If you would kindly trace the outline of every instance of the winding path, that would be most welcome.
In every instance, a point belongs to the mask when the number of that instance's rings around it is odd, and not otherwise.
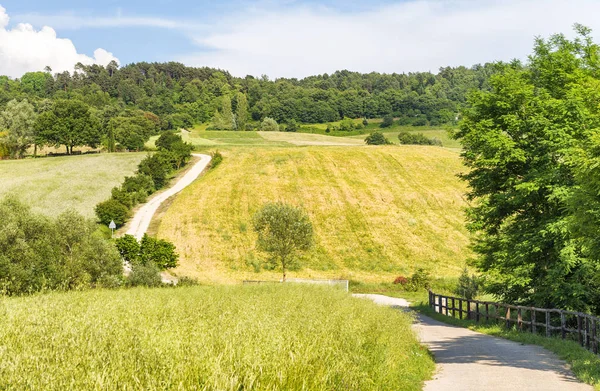
[[[140,240],[146,232],[154,215],[162,203],[172,196],[176,194],[192,183],[207,167],[211,160],[211,156],[203,154],[194,154],[192,155],[201,159],[179,179],[175,185],[168,189],[155,195],[135,213],[129,224],[126,234],[133,235],[136,239]]]
[[[593,387],[579,382],[574,376],[565,363],[557,358],[554,354],[538,346],[532,345],[525,345],[515,342],[478,333],[465,328],[452,326],[420,315],[414,327],[422,342],[426,344],[435,357],[437,369],[434,379],[425,383],[424,390],[429,391],[485,390],[528,391],[540,390],[593,391]],[[373,300],[376,304],[398,307],[408,307],[408,301],[380,295],[353,295]]]

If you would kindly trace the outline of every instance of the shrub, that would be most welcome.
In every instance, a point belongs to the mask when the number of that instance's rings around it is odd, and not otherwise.
[[[297,132],[299,129],[300,128],[297,122],[293,119],[288,122],[285,130],[288,132]]]
[[[217,167],[222,161],[223,159],[222,154],[218,151],[216,151],[211,154],[212,160],[211,158],[210,168],[213,169]]]
[[[110,199],[100,203],[96,206],[95,211],[96,215],[101,223],[107,225],[112,221],[114,221],[117,227],[123,226],[127,220],[129,216],[129,208],[118,201],[114,199]]]
[[[409,283],[409,279],[406,277],[402,276],[398,276],[393,282],[393,284],[399,284],[403,286],[407,285]]]
[[[134,236],[126,234],[126,235],[116,239],[115,242],[116,247],[123,260],[131,264],[137,262],[139,258],[140,254],[140,244]]]
[[[398,138],[401,144],[410,145],[432,145],[443,146],[440,140],[435,138],[431,139],[420,133],[410,133],[406,131],[403,131],[398,134]]]
[[[381,124],[380,125],[381,128],[385,128],[390,127],[393,125],[394,119],[392,115],[391,114],[383,117],[383,120]]]
[[[144,235],[140,243],[139,262],[145,265],[152,264],[162,270],[176,267],[180,256],[176,253],[174,244],[165,240],[154,238],[144,234]]]
[[[469,275],[468,269],[465,267],[461,275],[458,280],[458,284],[455,293],[469,300],[470,300],[477,296],[479,289],[479,282],[478,278],[474,275]]]
[[[137,286],[154,287],[162,286],[162,282],[159,268],[155,265],[151,263],[145,264],[138,263],[134,263],[132,266],[131,271],[127,279],[128,285],[133,287]]]
[[[422,268],[418,268],[412,275],[410,278],[410,284],[413,290],[423,289],[421,288],[429,289],[431,285],[431,277],[429,272]]]
[[[369,123],[367,119],[365,117],[362,122],[363,126],[366,127],[367,127]]]
[[[365,142],[369,145],[385,145],[390,144],[390,143],[382,133],[378,132],[374,132],[365,138]]]
[[[279,131],[279,127],[277,122],[272,118],[268,117],[265,117],[260,126],[260,130],[263,131]]]
[[[167,178],[172,169],[172,160],[168,153],[164,152],[158,152],[143,159],[138,166],[138,172],[148,176],[152,179],[155,189],[160,189],[166,184]]]

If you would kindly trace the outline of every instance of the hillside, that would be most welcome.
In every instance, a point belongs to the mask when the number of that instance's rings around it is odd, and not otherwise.
[[[455,176],[463,169],[457,152],[442,148],[409,146],[368,147],[310,147],[299,148],[263,147],[225,149],[223,163],[216,169],[209,172],[183,191],[164,214],[158,228],[158,235],[175,243],[181,254],[180,267],[174,272],[212,282],[231,282],[247,279],[280,278],[278,273],[264,270],[261,265],[264,256],[255,251],[255,235],[252,230],[251,216],[264,202],[280,200],[305,207],[314,223],[317,244],[301,261],[303,267],[291,276],[359,279],[363,281],[389,281],[394,275],[411,273],[417,267],[427,267],[437,276],[458,275],[468,256],[468,234],[465,229],[463,212],[465,185]]]
[[[51,216],[55,216],[68,209],[73,209],[88,217],[92,217],[94,213],[94,206],[109,197],[111,189],[121,183],[124,177],[133,174],[146,153],[119,153],[31,159],[0,161],[0,197],[11,194],[32,207],[34,211]]]

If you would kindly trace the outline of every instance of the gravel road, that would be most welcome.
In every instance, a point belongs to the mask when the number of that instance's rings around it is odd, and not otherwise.
[[[146,232],[151,222],[152,218],[162,203],[169,198],[182,190],[194,181],[207,167],[211,160],[210,155],[198,154],[192,155],[201,159],[172,187],[164,191],[159,193],[153,197],[136,212],[130,222],[126,234],[132,235],[140,240]]]
[[[425,316],[419,316],[414,327],[422,342],[426,344],[435,357],[437,369],[434,379],[425,383],[424,391],[447,391],[514,390],[523,391],[536,390],[593,391],[592,387],[579,382],[574,376],[565,363],[557,358],[554,354],[538,346],[522,344],[478,333],[465,328],[448,325]],[[380,295],[353,295],[373,300],[377,304],[399,307],[408,307],[408,301]]]

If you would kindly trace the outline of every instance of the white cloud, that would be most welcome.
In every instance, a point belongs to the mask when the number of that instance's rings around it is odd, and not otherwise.
[[[221,18],[208,32],[195,33],[194,40],[208,51],[182,56],[180,60],[190,65],[219,67],[228,70],[237,76],[266,74],[273,77],[299,77],[345,69],[363,72],[377,71],[384,72],[436,71],[441,66],[469,65],[498,60],[525,59],[531,50],[535,36],[545,36],[560,32],[571,35],[573,23],[588,25],[600,34],[600,2],[596,0],[507,0],[503,1],[441,0],[413,0],[355,13],[342,13],[322,7],[300,7],[272,9],[250,9],[228,19]]]
[[[96,64],[105,65],[114,60],[118,62],[118,59],[104,49],[96,49],[93,58],[83,54],[78,53],[71,40],[57,37],[55,30],[50,27],[44,27],[39,30],[34,29],[32,25],[25,23],[20,23],[12,29],[8,29],[9,17],[4,8],[0,5],[0,75],[7,75],[13,77],[19,77],[26,72],[43,70],[44,66],[50,66],[54,72],[73,71],[75,63],[80,62],[86,65]]]

